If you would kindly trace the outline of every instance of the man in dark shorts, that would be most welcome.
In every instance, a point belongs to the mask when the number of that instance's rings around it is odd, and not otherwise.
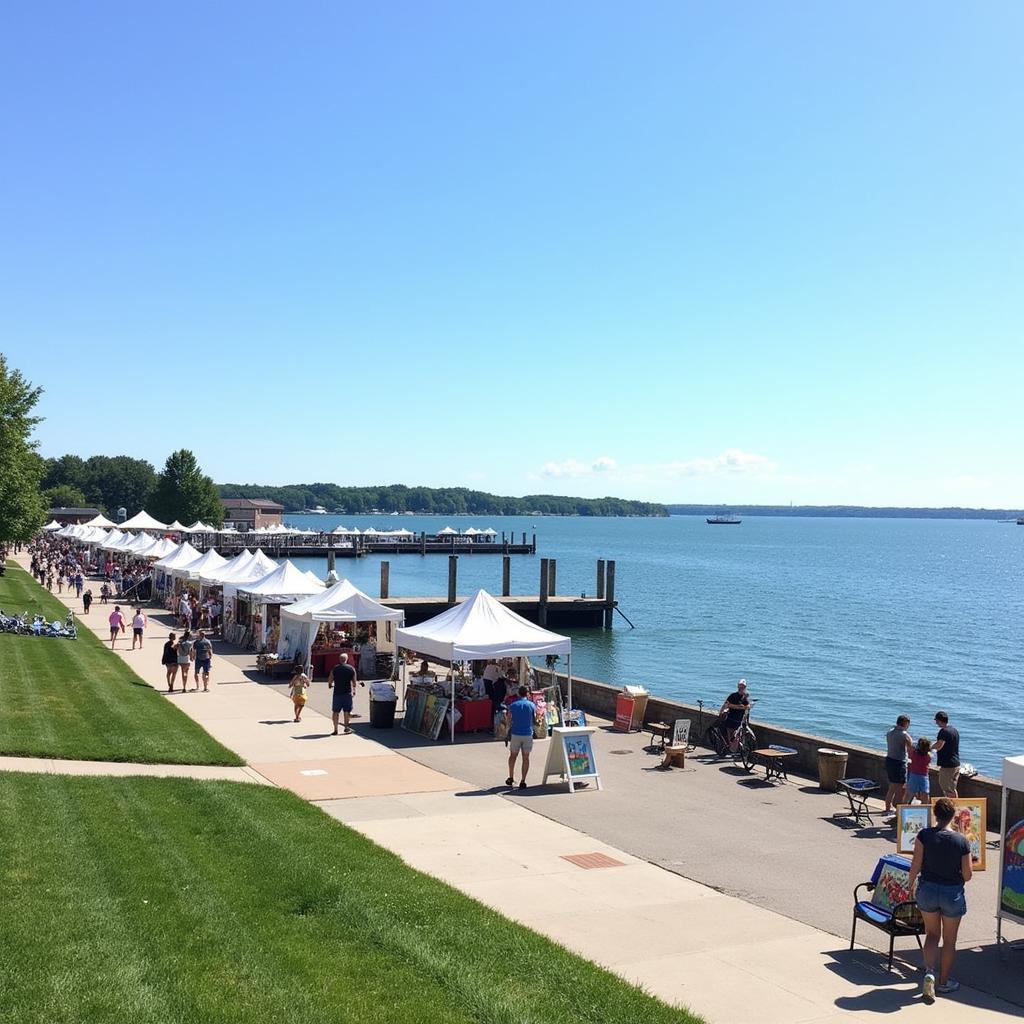
[[[204,691],[208,691],[209,680],[212,657],[212,644],[203,630],[199,630],[194,646],[195,657],[194,672],[198,689],[198,683],[200,672],[202,673]]]
[[[327,688],[333,688],[332,707],[333,735],[338,735],[339,715],[344,713],[344,733],[351,733],[350,721],[353,708],[353,699],[356,682],[356,673],[354,668],[344,660],[333,668]]]
[[[889,784],[885,800],[884,815],[889,816],[894,815],[896,806],[903,802],[906,788],[909,755],[913,750],[913,743],[907,731],[910,725],[910,718],[905,715],[898,715],[895,726],[886,733],[887,752],[885,759],[885,766],[887,778]]]
[[[719,714],[725,716],[724,726],[728,741],[729,749],[734,752],[738,749],[737,739],[739,730],[742,725],[745,713],[749,703],[746,680],[742,678],[737,685],[737,690],[727,697],[720,710]]]
[[[959,731],[949,724],[949,715],[944,711],[937,711],[934,720],[939,729],[933,749],[936,753],[940,787],[944,796],[953,799],[958,798],[958,783],[961,767],[959,755]]]

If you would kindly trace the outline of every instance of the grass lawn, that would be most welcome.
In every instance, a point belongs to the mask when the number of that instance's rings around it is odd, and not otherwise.
[[[0,943],[0,1019],[11,1024],[125,1024],[258,1024],[345,1022],[519,1024],[523,1022],[617,1024],[696,1021],[425,875],[286,791],[242,784],[137,778],[118,779],[0,773],[0,887],[4,904]]]
[[[244,763],[127,668],[121,658],[111,653],[88,629],[81,628],[77,641],[0,634],[0,754],[133,762],[238,765]],[[26,573],[9,561],[6,575],[0,578],[0,607],[9,614],[42,612],[49,619],[65,619],[66,608]]]

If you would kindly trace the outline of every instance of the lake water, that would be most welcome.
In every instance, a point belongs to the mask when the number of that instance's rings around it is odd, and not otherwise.
[[[708,526],[702,518],[616,519],[492,517],[287,516],[290,524],[329,530],[338,525],[435,531],[445,525],[538,535],[538,556],[512,556],[512,593],[538,593],[540,557],[556,557],[559,594],[595,593],[597,558],[616,559],[616,598],[635,629],[617,615],[614,630],[572,630],[574,674],[614,684],[642,684],[654,693],[690,702],[700,698],[717,705],[743,676],[759,701],[755,718],[879,748],[898,712],[910,714],[912,735],[934,735],[933,713],[943,707],[961,732],[961,756],[987,774],[999,775],[1002,757],[1024,752],[1021,657],[1024,652],[1024,528],[987,521],[832,519],[746,517],[741,526]],[[447,592],[446,556],[391,556],[391,595],[428,596]],[[464,556],[459,559],[459,594],[481,587],[500,594],[501,556]],[[337,570],[372,595],[379,593],[379,557],[338,560]],[[295,559],[323,576],[324,559]]]

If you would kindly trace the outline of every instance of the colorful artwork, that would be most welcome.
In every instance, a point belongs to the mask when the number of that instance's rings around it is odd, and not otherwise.
[[[909,888],[909,869],[898,865],[887,859],[883,865],[877,881],[871,902],[880,908],[891,911],[897,904],[911,900]]]
[[[420,730],[422,734],[432,739],[437,739],[450,703],[450,699],[428,695],[425,702]]]
[[[574,777],[590,776],[596,774],[596,769],[591,746],[591,739],[589,734],[578,736],[563,735],[564,748],[570,776]]]
[[[403,727],[407,730],[419,734],[426,701],[426,694],[419,690],[409,688],[406,693]]]
[[[896,833],[898,853],[912,855],[914,850],[914,842],[919,832],[931,824],[931,807],[926,804],[915,804],[913,805],[898,805],[897,810],[897,828]]]
[[[548,728],[556,727],[560,725],[560,710],[559,691],[557,687],[551,687],[544,690],[545,702],[545,723]]]
[[[689,735],[691,724],[690,719],[678,719],[674,721],[673,731],[672,746],[679,747],[684,747],[688,746]]]
[[[956,809],[950,828],[966,837],[971,847],[972,866],[975,871],[983,871],[986,867],[986,814],[987,802],[985,798],[960,798],[951,800]]]
[[[1020,916],[1024,915],[1024,818],[1007,827],[1003,840],[1003,869],[1000,899],[1001,909],[1004,913]]]

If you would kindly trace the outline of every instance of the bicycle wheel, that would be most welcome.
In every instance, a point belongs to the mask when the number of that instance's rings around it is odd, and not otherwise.
[[[727,751],[728,745],[728,741],[725,733],[721,726],[716,724],[711,726],[706,733],[706,741],[714,750],[719,757],[724,756]]]
[[[753,732],[748,727],[745,731],[740,744],[741,757],[744,768],[748,771],[752,770],[754,763],[754,758],[753,753],[757,746],[756,738]]]

